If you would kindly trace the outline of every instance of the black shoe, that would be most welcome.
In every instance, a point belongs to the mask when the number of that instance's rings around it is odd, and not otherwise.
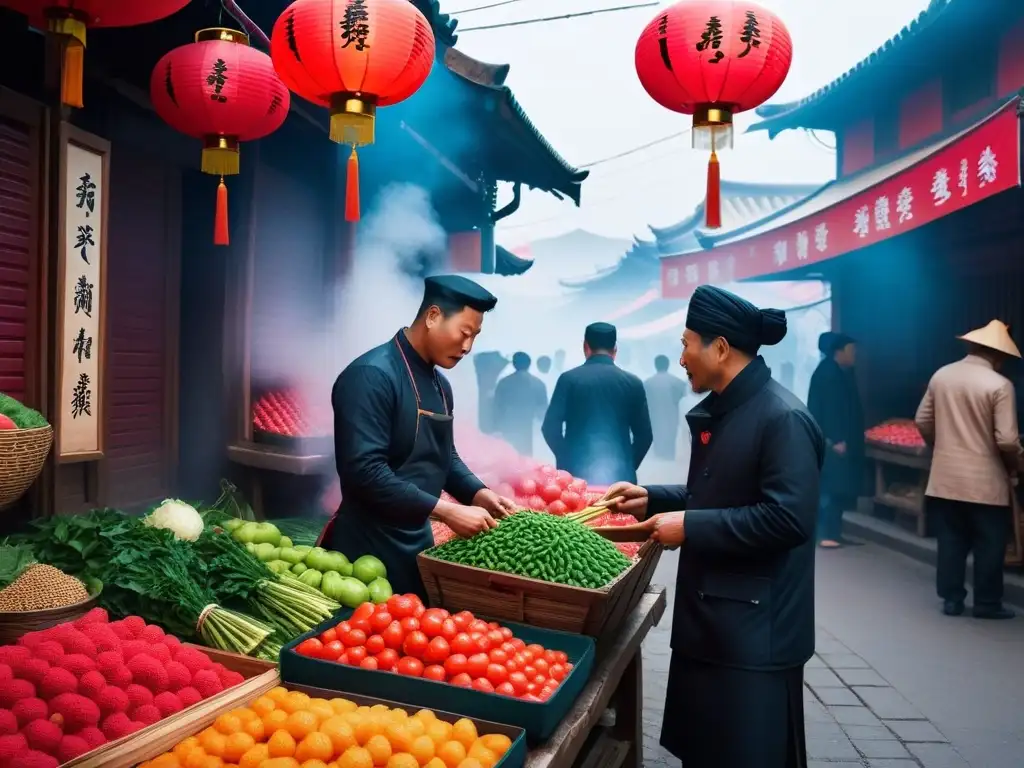
[[[963,602],[959,601],[945,600],[943,606],[943,613],[948,616],[959,616],[964,613],[965,607]]]
[[[985,607],[981,608],[975,607],[972,611],[973,616],[978,619],[999,620],[1013,619],[1016,615],[1014,611],[1001,607]]]

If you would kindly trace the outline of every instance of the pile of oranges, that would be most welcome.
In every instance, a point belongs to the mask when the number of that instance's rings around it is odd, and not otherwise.
[[[512,745],[508,737],[501,734],[478,734],[474,721],[463,718],[452,724],[439,718],[430,710],[421,710],[411,715],[403,709],[391,709],[382,704],[367,707],[343,698],[322,699],[278,686],[246,707],[220,715],[211,727],[178,743],[173,750],[143,764],[140,768],[494,768]]]

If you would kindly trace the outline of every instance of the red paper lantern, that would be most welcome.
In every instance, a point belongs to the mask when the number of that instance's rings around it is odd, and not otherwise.
[[[204,141],[201,168],[204,173],[219,176],[214,242],[226,246],[229,242],[227,215],[227,190],[223,176],[239,174],[240,168],[239,146],[241,142],[256,140],[276,131],[286,119],[290,106],[290,93],[278,76],[268,55],[250,47],[248,36],[236,30],[213,28],[196,32],[194,43],[171,50],[158,62],[151,75],[150,94],[155,110],[172,128]]]
[[[685,0],[657,14],[642,32],[636,46],[635,64],[642,85],[654,100],[668,109],[693,116],[692,144],[694,148],[710,149],[706,211],[707,227],[721,227],[718,149],[732,148],[733,116],[762,104],[780,88],[788,73],[792,58],[792,42],[786,27],[776,15],[756,4],[745,0]]]
[[[271,34],[271,55],[278,73],[289,88],[303,98],[330,110],[330,137],[332,141],[351,145],[346,192],[346,219],[353,222],[359,218],[358,161],[355,148],[374,143],[374,121],[377,108],[398,103],[413,95],[424,83],[433,64],[435,49],[433,32],[426,18],[409,0],[295,0],[278,19]]]
[[[44,29],[65,39],[62,67],[62,102],[69,106],[82,108],[82,79],[87,28],[120,27],[143,25],[169,16],[188,4],[189,0],[0,0],[0,4],[28,16],[30,23],[38,29]]]

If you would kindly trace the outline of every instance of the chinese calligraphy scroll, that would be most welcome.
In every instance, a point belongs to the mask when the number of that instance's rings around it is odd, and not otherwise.
[[[109,151],[107,143],[86,133],[67,127],[65,134],[62,168],[61,228],[62,232],[58,279],[57,375],[58,405],[56,424],[57,457],[61,462],[92,461],[103,457],[103,368],[105,305],[106,234]]]

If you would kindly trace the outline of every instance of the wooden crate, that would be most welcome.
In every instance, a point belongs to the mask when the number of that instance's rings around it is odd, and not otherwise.
[[[441,606],[452,612],[467,610],[490,619],[511,621],[543,628],[583,634],[596,638],[599,646],[609,633],[613,633],[639,601],[652,578],[663,548],[654,542],[647,542],[641,547],[636,560],[610,587],[603,589],[590,589],[561,585],[546,581],[442,561],[422,552],[418,557],[418,566],[431,606]]]
[[[173,746],[193,731],[182,734],[187,729],[201,730],[214,721],[216,717],[266,692],[279,683],[276,664],[232,653],[184,643],[206,654],[214,661],[246,678],[244,682],[130,735],[107,743],[65,764],[62,768],[132,768],[147,757],[139,757],[140,750],[145,751],[154,745],[171,744],[158,750],[157,755]]]
[[[130,759],[130,763],[119,760],[108,763],[89,763],[96,768],[130,768],[144,761],[153,759],[170,750],[185,738],[197,734],[207,727],[222,713],[246,704],[277,685],[283,685],[292,691],[301,691],[314,698],[326,698],[343,697],[361,705],[372,706],[378,704],[384,704],[391,708],[405,708],[411,712],[412,708],[404,704],[381,699],[295,684],[282,683],[274,670],[272,683],[259,692],[251,692],[243,697],[236,697],[229,706],[217,708],[216,712],[210,711],[196,714],[190,718],[183,718],[173,723],[166,719],[145,731],[158,730],[142,739],[142,731],[130,737],[130,751],[125,749],[125,757]],[[497,763],[502,768],[520,768],[524,762],[526,745],[524,731],[520,728],[469,717],[476,724],[479,734],[500,733],[509,737],[513,743],[507,761]],[[439,718],[453,723],[463,716],[434,709]],[[80,766],[76,761],[61,767]],[[168,727],[158,728],[166,723]]]

